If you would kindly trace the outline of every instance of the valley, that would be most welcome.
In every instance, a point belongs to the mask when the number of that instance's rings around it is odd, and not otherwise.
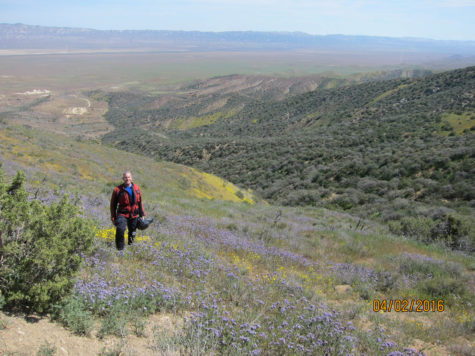
[[[119,355],[240,354],[468,355],[473,353],[475,289],[474,230],[474,67],[455,68],[392,64],[363,57],[339,57],[298,53],[242,52],[130,53],[89,53],[0,56],[0,134],[1,182],[10,185],[17,171],[25,172],[28,200],[53,207],[67,195],[81,211],[80,216],[94,225],[94,250],[84,258],[70,295],[47,313],[27,313],[19,308],[4,309],[0,315],[0,354],[34,355],[38,353]],[[156,220],[149,229],[140,233],[135,244],[117,253],[109,213],[109,196],[125,170],[131,170],[144,195],[145,211]],[[415,312],[401,312],[374,301],[430,301],[444,308]]]

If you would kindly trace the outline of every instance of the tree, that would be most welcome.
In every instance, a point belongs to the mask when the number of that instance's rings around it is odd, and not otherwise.
[[[57,203],[45,205],[37,200],[29,201],[24,185],[25,175],[19,171],[9,186],[5,183],[2,169],[0,164],[0,290],[7,309],[29,312],[45,312],[50,311],[52,306],[60,302],[71,290],[74,284],[74,278],[81,265],[83,253],[89,253],[92,248],[94,237],[94,227],[91,221],[79,217],[79,209],[65,196]]]

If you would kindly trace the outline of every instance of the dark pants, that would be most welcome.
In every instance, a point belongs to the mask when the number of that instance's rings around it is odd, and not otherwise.
[[[115,220],[116,230],[116,234],[115,238],[116,242],[116,246],[118,250],[123,250],[125,242],[124,235],[126,228],[128,229],[128,245],[131,245],[133,242],[136,234],[136,230],[138,218],[127,218],[123,215],[119,215]]]

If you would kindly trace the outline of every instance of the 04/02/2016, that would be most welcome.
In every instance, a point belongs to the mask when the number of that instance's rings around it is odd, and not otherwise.
[[[389,312],[393,311],[398,312],[444,312],[444,300],[413,299],[410,300],[406,299],[373,299],[373,312]]]

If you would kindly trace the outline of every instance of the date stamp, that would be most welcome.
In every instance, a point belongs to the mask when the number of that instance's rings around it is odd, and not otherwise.
[[[380,300],[375,298],[373,301],[373,312],[392,312],[390,311],[398,312],[444,312],[444,300],[412,299],[384,299]]]

